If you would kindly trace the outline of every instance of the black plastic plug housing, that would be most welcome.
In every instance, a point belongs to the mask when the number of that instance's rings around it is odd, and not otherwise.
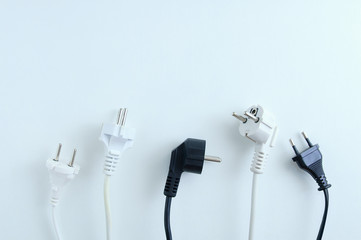
[[[172,151],[170,164],[167,178],[166,183],[164,190],[164,195],[170,197],[174,197],[176,196],[181,176],[183,172],[188,172],[200,174],[202,173],[203,166],[205,159],[205,155],[206,141],[198,139],[188,138],[180,145]]]
[[[309,148],[300,153],[299,152],[296,147],[292,140],[290,140],[293,149],[296,155],[296,156],[292,158],[294,162],[296,162],[299,167],[310,174],[315,180],[318,184],[319,185],[319,189],[317,190],[321,191],[331,187],[331,184],[328,184],[323,168],[322,161],[322,155],[319,149],[319,144],[313,145],[305,133],[302,133],[305,139],[308,144]]]

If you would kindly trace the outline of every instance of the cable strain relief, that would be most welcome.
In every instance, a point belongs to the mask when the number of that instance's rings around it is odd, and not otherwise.
[[[316,178],[316,182],[317,182],[319,186],[318,190],[321,191],[322,191],[331,187],[331,184],[328,184],[327,179],[325,175],[322,175]]]
[[[57,206],[59,202],[59,198],[53,197],[51,197],[50,202],[53,207],[56,207]]]
[[[264,172],[264,168],[268,157],[268,154],[263,151],[255,151],[254,156],[252,163],[251,168],[250,170],[256,174],[261,174]]]
[[[168,174],[164,190],[164,195],[168,197],[175,197],[177,193],[178,188],[180,180],[180,175],[172,174],[173,173],[168,173]]]
[[[104,174],[109,175],[107,176],[112,176],[115,171],[120,158],[120,152],[116,151],[109,151],[105,158],[104,167]]]

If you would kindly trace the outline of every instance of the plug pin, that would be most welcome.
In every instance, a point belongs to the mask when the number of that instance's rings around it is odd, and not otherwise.
[[[204,160],[207,161],[216,162],[220,163],[222,161],[220,157],[213,156],[205,155]]]
[[[122,116],[123,108],[120,108],[119,112],[118,113],[117,125],[120,125],[121,124],[121,120]]]
[[[59,143],[56,157],[52,160],[57,161],[59,161],[60,152],[61,152],[62,145],[63,144]]]
[[[312,147],[313,145],[304,131],[303,130],[302,134],[306,141],[309,147]]]
[[[244,116],[239,115],[234,112],[233,112],[232,116],[233,116],[244,123],[248,122],[247,121],[247,118],[242,117]]]
[[[125,125],[125,121],[127,116],[127,112],[128,112],[127,108],[124,108],[122,117],[121,126],[124,126]]]
[[[73,165],[75,160],[76,152],[77,154],[77,149],[74,149],[72,159],[68,165],[69,167],[73,167]]]
[[[245,115],[250,118],[256,123],[259,121],[259,118],[254,116],[254,115],[248,112],[245,112]]]
[[[126,118],[127,112],[128,111],[127,108],[120,108],[118,115],[117,125],[119,125],[124,126]]]
[[[294,143],[292,139],[289,139],[291,145],[296,155],[299,155],[299,152]]]

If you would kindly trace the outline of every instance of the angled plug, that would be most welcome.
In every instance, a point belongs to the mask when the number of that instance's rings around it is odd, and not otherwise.
[[[57,205],[64,187],[78,174],[80,169],[78,165],[74,165],[75,158],[77,150],[75,148],[72,157],[68,164],[60,161],[59,159],[61,150],[62,144],[59,145],[56,157],[53,159],[48,159],[46,163],[49,173],[51,185],[51,203],[54,207]]]
[[[255,143],[255,153],[253,162],[251,167],[251,171],[255,173],[259,174],[263,173],[264,169],[265,161],[267,160],[270,148],[274,147],[277,136],[277,126],[274,118],[272,114],[259,105],[254,105],[250,107],[241,115],[234,113],[233,114],[234,117],[241,121],[239,128],[239,131],[241,135],[247,138]]]
[[[100,139],[104,143],[107,152],[104,167],[104,173],[109,176],[110,176],[115,172],[117,164],[122,153],[127,149],[133,146],[135,134],[135,129],[133,128],[126,127],[125,124],[127,113],[127,108],[121,108],[119,112],[117,122],[115,123],[111,123],[103,124]]]
[[[174,197],[176,196],[181,176],[183,172],[189,172],[194,173],[201,174],[202,172],[204,161],[221,162],[220,157],[208,156],[205,155],[206,141],[197,139],[188,138],[180,145],[172,151],[170,164],[166,183],[164,191],[164,195],[168,197]]]
[[[303,170],[309,173],[315,180],[319,186],[318,190],[321,191],[331,187],[331,184],[328,184],[327,179],[324,172],[322,162],[322,155],[319,149],[319,145],[317,144],[313,145],[308,137],[304,131],[302,134],[307,143],[309,148],[300,153],[296,147],[292,139],[289,139],[296,156],[292,158],[294,162],[296,162],[299,167]]]
[[[170,222],[170,214],[171,204],[172,198],[176,196],[181,176],[183,172],[189,172],[194,173],[201,174],[203,167],[204,161],[221,162],[220,157],[208,156],[205,155],[206,141],[197,139],[188,138],[180,145],[172,151],[170,164],[167,178],[164,190],[164,194],[166,197],[164,215],[164,225],[166,237],[167,240],[172,240],[172,236]]]
[[[239,127],[239,131],[241,135],[247,138],[255,143],[255,152],[252,163],[251,168],[252,173],[253,172],[252,188],[251,205],[250,218],[249,231],[249,240],[255,239],[254,238],[255,229],[254,231],[255,222],[255,209],[256,195],[257,175],[262,174],[264,170],[266,160],[267,160],[270,148],[274,147],[277,136],[277,126],[274,118],[272,114],[265,110],[262,106],[258,105],[254,105],[250,107],[241,115],[234,113],[233,114],[234,117],[241,121]]]

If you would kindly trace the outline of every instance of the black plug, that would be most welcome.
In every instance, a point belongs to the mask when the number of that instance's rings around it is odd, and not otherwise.
[[[306,141],[309,147],[309,148],[304,151],[300,153],[299,152],[291,138],[290,142],[294,151],[296,155],[296,156],[292,158],[294,162],[296,162],[300,168],[306,171],[307,172],[315,179],[319,186],[318,190],[321,191],[327,189],[332,186],[330,185],[332,184],[328,184],[323,168],[322,163],[322,155],[319,149],[319,144],[313,145],[307,136],[303,131],[302,134]]]
[[[172,151],[170,164],[166,184],[164,190],[164,194],[166,198],[164,216],[164,222],[165,232],[167,240],[172,240],[172,236],[170,222],[170,214],[171,202],[172,198],[176,196],[181,176],[183,172],[190,172],[194,173],[201,174],[203,167],[204,161],[207,160],[207,161],[220,162],[221,160],[220,158],[211,156],[205,156],[206,141],[197,139],[188,138],[180,145]]]
[[[222,162],[220,158],[211,156],[205,156],[206,141],[197,139],[188,138],[180,145],[172,151],[170,164],[166,184],[164,190],[164,195],[168,197],[174,197],[176,196],[181,176],[183,172],[189,172],[194,173],[201,174],[203,167],[204,161]]]

